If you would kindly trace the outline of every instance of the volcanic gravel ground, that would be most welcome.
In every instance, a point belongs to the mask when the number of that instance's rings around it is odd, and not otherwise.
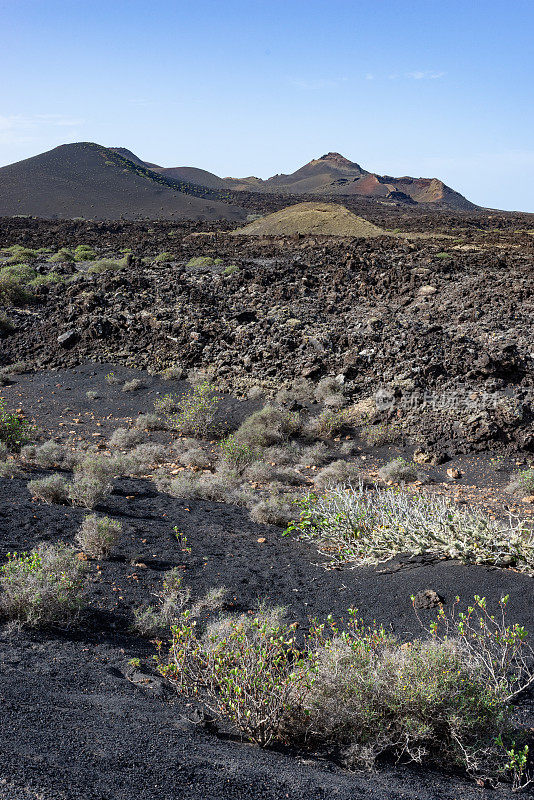
[[[373,775],[352,774],[321,758],[289,751],[264,751],[240,742],[223,729],[215,731],[193,721],[192,707],[177,697],[151,667],[154,645],[129,631],[133,609],[151,602],[166,570],[179,566],[195,599],[214,586],[227,587],[226,610],[249,611],[261,599],[288,607],[288,615],[305,629],[310,617],[343,616],[348,607],[357,607],[365,621],[381,623],[404,640],[421,632],[409,596],[422,589],[433,588],[449,605],[458,594],[465,605],[477,592],[493,604],[504,594],[510,594],[509,616],[534,631],[534,583],[530,577],[507,570],[461,565],[452,561],[403,556],[372,569],[328,569],[324,557],[308,544],[283,536],[278,528],[253,524],[244,510],[217,503],[180,500],[157,492],[149,480],[121,479],[114,482],[114,492],[99,510],[123,522],[122,538],[109,560],[91,563],[86,610],[73,630],[13,631],[4,626],[0,634],[0,797],[6,800],[174,800],[182,798],[208,800],[368,798],[379,800],[503,800],[511,795],[506,787],[488,793],[462,777],[399,766],[386,766]],[[86,365],[75,370],[19,376],[7,391],[43,426],[59,432],[66,400],[77,414],[83,412],[87,388],[103,389],[102,406],[89,405],[94,416],[83,435],[97,431],[98,411],[105,419],[106,436],[120,421],[147,410],[160,388],[158,378],[138,393],[124,393],[103,381],[109,365]],[[15,479],[0,479],[0,555],[30,548],[40,541],[72,540],[85,511],[32,501],[25,482],[45,472],[34,471]],[[251,407],[227,399],[224,412],[238,421]],[[534,709],[527,703],[522,712],[522,725],[534,726]],[[190,553],[183,550],[173,534],[174,525],[186,536]],[[115,373],[128,380],[136,373],[116,367]],[[141,669],[127,663],[133,658],[141,658]],[[423,619],[429,622],[434,612],[422,611]]]

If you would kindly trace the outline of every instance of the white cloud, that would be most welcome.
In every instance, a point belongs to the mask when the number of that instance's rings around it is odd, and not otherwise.
[[[76,128],[82,124],[84,120],[57,114],[37,114],[33,115],[0,115],[0,144],[17,144],[35,141],[47,130],[58,128],[65,128],[69,129]]]
[[[418,80],[431,80],[443,78],[446,73],[443,71],[413,71],[411,72],[405,73],[405,77],[409,79]]]

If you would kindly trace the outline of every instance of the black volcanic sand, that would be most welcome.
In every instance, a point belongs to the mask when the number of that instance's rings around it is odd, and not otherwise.
[[[459,800],[510,797],[508,787],[489,792],[461,777],[405,767],[386,766],[373,775],[352,774],[321,758],[290,751],[261,751],[221,731],[212,731],[192,722],[192,707],[177,696],[152,670],[153,644],[129,631],[133,609],[151,601],[166,569],[180,567],[195,599],[213,586],[227,587],[227,610],[250,610],[260,598],[285,606],[304,630],[310,617],[342,616],[348,607],[357,607],[366,622],[378,621],[404,639],[420,633],[409,596],[417,591],[432,587],[449,605],[458,593],[465,604],[478,592],[494,603],[504,594],[510,594],[509,616],[534,630],[534,581],[513,571],[461,565],[453,561],[401,557],[372,569],[329,569],[312,546],[281,535],[281,529],[252,523],[245,510],[205,501],[182,501],[158,492],[147,479],[116,479],[113,494],[98,511],[122,520],[123,535],[110,560],[91,563],[86,609],[74,630],[14,631],[0,628],[0,796],[6,800],[148,800],[258,798],[313,800],[321,798],[399,800]],[[145,375],[148,388],[133,394],[105,384],[106,365],[87,365],[75,371],[20,376],[4,392],[51,432],[59,432],[66,404],[77,414],[90,409],[95,419],[83,427],[88,439],[102,420],[107,435],[121,421],[149,409],[155,393],[168,387]],[[40,541],[72,541],[85,511],[32,501],[25,482],[41,473],[34,471],[20,478],[0,479],[0,555],[30,548]],[[224,414],[238,421],[252,406],[227,400]],[[190,552],[182,551],[172,532],[175,525],[186,535]],[[84,392],[95,387],[106,395],[94,404],[84,401]],[[534,716],[526,705],[522,718],[525,725],[534,725]],[[114,371],[126,380],[135,373],[117,367]],[[140,670],[127,664],[132,657],[142,659]],[[422,612],[427,621],[433,612]]]

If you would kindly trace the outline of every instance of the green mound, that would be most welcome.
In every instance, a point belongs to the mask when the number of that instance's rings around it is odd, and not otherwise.
[[[321,235],[330,235],[350,237],[374,237],[386,234],[381,228],[354,214],[342,205],[331,203],[323,203],[307,202],[289,206],[252,222],[248,225],[233,232],[236,235],[277,236],[300,234]]]

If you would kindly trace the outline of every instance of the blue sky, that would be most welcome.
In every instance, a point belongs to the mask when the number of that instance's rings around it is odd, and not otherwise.
[[[199,0],[195,2],[124,0],[0,0],[0,166],[71,141],[92,141],[111,146],[126,146],[143,158],[167,166],[198,166],[222,175],[267,177],[278,172],[289,172],[328,151],[338,151],[372,171],[394,175],[437,176],[475,202],[491,207],[534,211],[533,71],[534,3],[530,0],[315,0]]]

